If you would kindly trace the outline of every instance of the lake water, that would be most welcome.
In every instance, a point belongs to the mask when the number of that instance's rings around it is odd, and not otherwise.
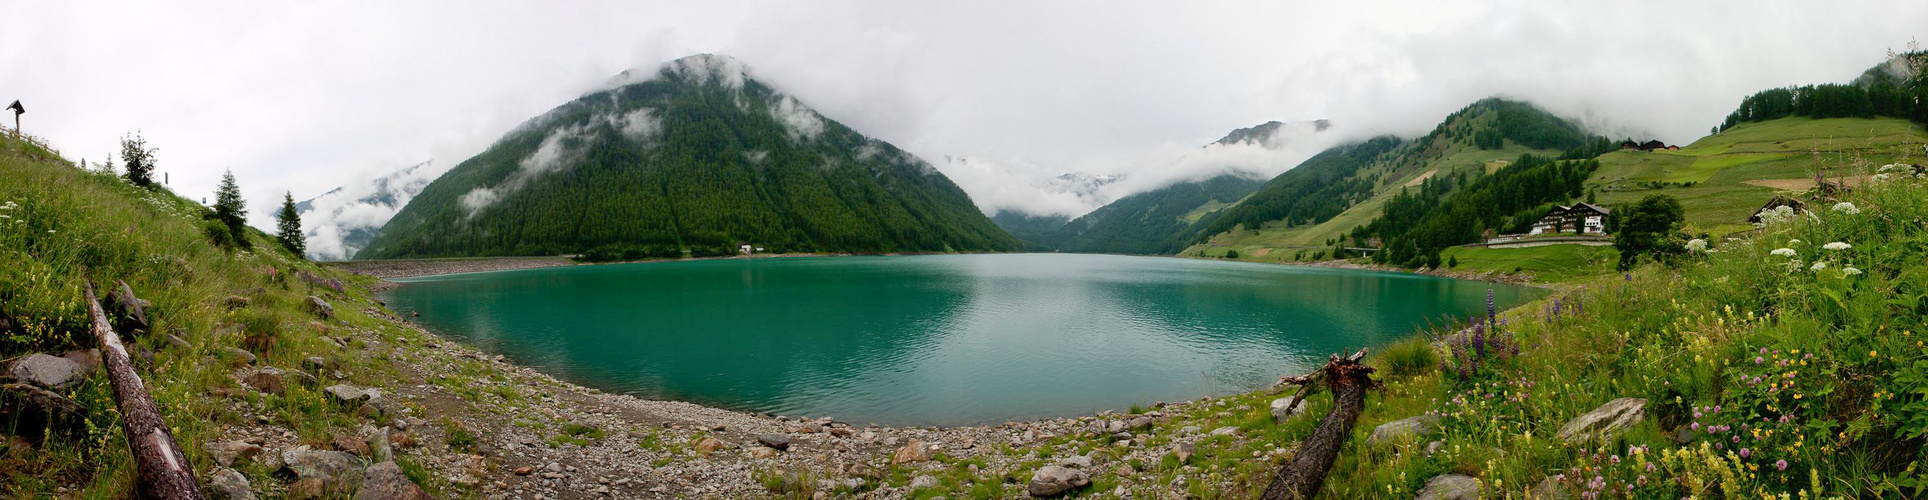
[[[1483,313],[1489,286],[1502,308],[1543,295],[1538,289],[1404,274],[1171,258],[1068,254],[972,255],[730,259],[551,268],[412,278],[383,297],[398,313],[419,312],[419,321],[434,331],[581,385],[651,398],[685,400],[741,410],[899,425],[957,425],[1073,415],[1252,390],[1317,365],[1329,354],[1379,346],[1411,334],[1426,324]]]

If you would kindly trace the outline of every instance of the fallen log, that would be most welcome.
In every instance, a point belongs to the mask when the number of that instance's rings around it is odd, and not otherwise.
[[[1321,488],[1329,470],[1363,410],[1367,391],[1379,385],[1370,378],[1373,368],[1360,363],[1367,351],[1363,349],[1343,359],[1335,353],[1324,366],[1316,372],[1300,378],[1308,388],[1316,378],[1325,381],[1334,395],[1334,406],[1309,437],[1303,441],[1291,461],[1282,467],[1260,498],[1267,500],[1305,499],[1314,497]],[[1295,400],[1288,408],[1298,405],[1299,400]],[[1306,392],[1302,386],[1300,399]]]
[[[92,321],[92,332],[99,344],[103,363],[109,377],[117,407],[122,415],[122,426],[137,463],[138,489],[141,497],[166,500],[203,498],[186,457],[181,451],[134,367],[126,349],[112,327],[96,296],[92,283],[86,283],[85,292]],[[123,290],[128,289],[124,282],[119,284]]]

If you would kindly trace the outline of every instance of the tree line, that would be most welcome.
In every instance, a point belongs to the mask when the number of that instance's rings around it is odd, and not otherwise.
[[[1412,267],[1440,267],[1439,252],[1448,247],[1480,241],[1485,230],[1510,231],[1539,218],[1550,205],[1582,197],[1584,181],[1600,167],[1596,160],[1556,159],[1527,153],[1490,175],[1481,175],[1480,170],[1430,178],[1413,191],[1404,189],[1388,202],[1381,217],[1352,231],[1349,236],[1360,243],[1376,238],[1382,242],[1384,250],[1374,255],[1375,261]]]

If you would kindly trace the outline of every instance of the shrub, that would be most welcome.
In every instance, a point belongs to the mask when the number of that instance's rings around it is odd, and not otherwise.
[[[1386,371],[1393,377],[1405,377],[1422,374],[1438,366],[1441,360],[1427,338],[1421,336],[1390,344],[1384,350],[1381,355],[1386,367]]]

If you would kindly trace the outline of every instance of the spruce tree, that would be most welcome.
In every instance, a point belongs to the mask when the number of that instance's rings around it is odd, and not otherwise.
[[[245,203],[231,170],[225,172],[216,194],[216,202],[214,208],[214,215],[217,220],[227,226],[236,244],[244,248],[250,245],[245,232]]]
[[[151,186],[151,175],[155,167],[155,154],[158,148],[147,148],[145,139],[137,131],[131,136],[124,136],[121,141],[121,154],[126,163],[126,178],[137,186],[146,187]]]
[[[280,244],[298,257],[305,258],[305,237],[302,232],[300,218],[294,202],[290,193],[285,193],[283,205],[276,215],[278,232],[277,237]]]

